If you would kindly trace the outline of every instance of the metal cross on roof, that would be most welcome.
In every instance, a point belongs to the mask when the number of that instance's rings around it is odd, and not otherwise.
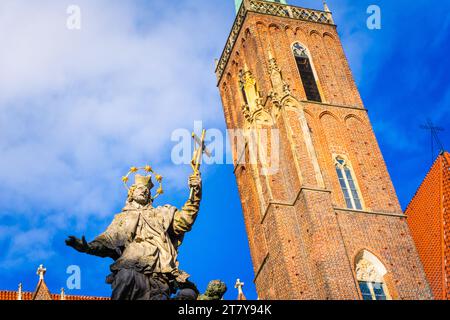
[[[440,132],[445,131],[445,129],[444,128],[435,126],[431,120],[427,118],[427,122],[426,125],[422,125],[421,127],[422,129],[430,131],[431,135],[431,151],[432,165],[434,162],[435,156],[434,147],[435,143],[439,146],[439,151],[441,154],[444,150],[443,145],[440,140],[438,136],[439,131]]]

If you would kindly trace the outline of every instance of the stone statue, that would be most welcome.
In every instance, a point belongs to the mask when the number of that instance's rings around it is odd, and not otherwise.
[[[212,280],[208,285],[207,289],[204,294],[200,295],[197,300],[222,300],[222,299],[225,294],[227,290],[227,287],[225,283],[219,280]]]
[[[72,236],[66,240],[66,244],[80,252],[100,257],[109,257],[115,261],[110,267],[112,274],[107,277],[107,281],[112,287],[112,300],[169,300],[174,294],[176,300],[196,300],[199,293],[195,285],[187,279],[191,276],[179,269],[179,263],[177,259],[178,249],[181,244],[186,233],[191,230],[198,214],[202,193],[202,186],[200,172],[195,172],[189,179],[189,186],[191,190],[191,196],[181,210],[169,205],[155,208],[152,205],[155,198],[151,196],[151,191],[154,186],[150,175],[142,176],[134,173],[142,169],[133,168],[123,180],[126,184],[131,173],[135,174],[135,182],[129,189],[126,205],[121,213],[116,216],[107,230],[93,241],[88,243],[83,235],[82,240]],[[162,177],[156,174],[156,180],[161,184]],[[153,173],[152,169],[148,166],[144,168],[149,173]],[[163,193],[161,185],[156,196]]]

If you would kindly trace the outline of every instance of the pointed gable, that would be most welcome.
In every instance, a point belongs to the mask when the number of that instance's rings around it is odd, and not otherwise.
[[[52,297],[52,296],[44,280],[45,279],[40,279],[36,288],[32,296],[32,299],[30,300],[53,300]]]
[[[442,152],[439,156],[428,173],[405,212],[409,226],[428,279],[434,295],[436,299],[450,299],[450,200],[450,154],[447,152]]]
[[[243,292],[240,292],[238,295],[238,299],[236,300],[240,301],[243,300],[247,300],[247,299]]]

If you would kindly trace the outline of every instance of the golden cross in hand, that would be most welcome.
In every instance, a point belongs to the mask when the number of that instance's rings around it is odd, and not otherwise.
[[[200,173],[200,169],[201,161],[203,154],[205,154],[209,157],[213,157],[210,151],[206,148],[205,142],[206,130],[202,130],[202,134],[200,139],[195,133],[192,133],[192,139],[193,137],[195,148],[194,146],[194,151],[191,163],[191,166],[195,175]],[[195,190],[191,189],[190,194],[190,200],[192,201],[194,197],[194,191]]]
[[[193,156],[191,163],[192,168],[195,174],[199,173],[202,155],[205,154],[209,157],[213,157],[210,151],[206,148],[205,141],[206,130],[202,130],[202,134],[200,139],[195,133],[192,133],[192,137],[194,141],[195,147],[194,153]],[[198,144],[198,149],[197,147]]]

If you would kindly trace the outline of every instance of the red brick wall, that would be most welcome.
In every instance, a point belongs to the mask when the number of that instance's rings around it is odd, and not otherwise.
[[[282,71],[284,80],[290,85],[292,99],[281,108],[279,116],[275,118],[273,127],[280,132],[280,171],[272,176],[261,176],[260,165],[237,165],[236,174],[254,266],[256,285],[260,299],[359,299],[360,295],[355,276],[355,257],[362,250],[369,250],[382,261],[388,271],[385,279],[391,295],[399,299],[432,299],[426,278],[367,114],[354,81],[338,35],[334,26],[253,13],[249,12],[219,84],[228,129],[247,127],[241,108],[244,103],[239,85],[239,71],[246,65],[256,78],[258,87],[264,99],[272,88],[271,80],[268,72],[269,50]],[[347,210],[334,166],[333,154],[342,154],[350,161],[365,204],[364,213]],[[291,44],[300,41],[309,51],[316,72],[324,103],[308,103],[291,49]],[[311,132],[303,132],[299,119],[305,116]],[[314,147],[313,154],[308,149],[305,134],[310,134]],[[319,177],[315,169],[316,158],[320,170]],[[275,108],[269,101],[267,108]],[[324,186],[320,181],[323,176]]]

